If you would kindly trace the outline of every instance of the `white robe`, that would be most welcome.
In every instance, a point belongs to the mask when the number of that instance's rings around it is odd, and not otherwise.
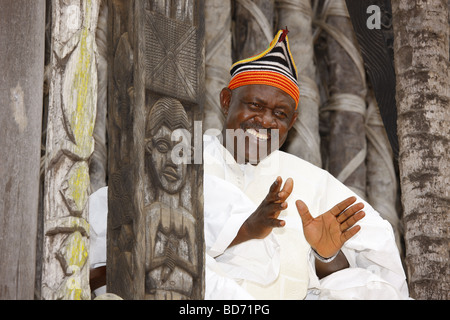
[[[390,224],[381,218],[373,208],[327,172],[299,158],[281,151],[274,152],[255,166],[250,164],[242,165],[237,164],[232,156],[222,145],[216,137],[204,136],[204,194],[205,234],[207,261],[206,278],[206,299],[289,299],[408,299],[408,292],[405,276]],[[336,272],[320,280],[315,273],[314,260],[309,246],[304,237],[300,218],[294,202],[299,199],[305,202],[314,218],[350,196],[355,196],[365,205],[364,209],[366,216],[358,223],[361,227],[359,233],[346,242],[342,250],[349,263],[350,268]],[[290,176],[294,182],[294,189],[288,200],[288,208],[281,213],[279,218],[286,221],[285,227],[276,229],[265,239],[248,241],[227,249],[242,224],[263,200],[277,176],[281,176],[284,183]]]
[[[390,224],[381,218],[375,210],[327,172],[292,155],[279,151],[274,152],[257,165],[239,165],[216,137],[204,136],[204,209],[206,253],[205,299],[366,299],[408,299],[408,290],[403,269]],[[342,250],[348,260],[350,268],[336,272],[320,280],[315,273],[314,260],[309,246],[304,237],[300,218],[294,202],[299,199],[305,202],[313,216],[318,216],[353,194],[365,205],[366,216],[358,223],[362,228],[357,235],[347,241]],[[284,183],[290,176],[294,181],[294,189],[288,200],[288,208],[280,213],[280,218],[286,221],[285,227],[276,229],[264,239],[248,241],[227,249],[240,227],[266,196],[270,186],[279,175]],[[106,242],[107,188],[103,188],[90,196],[91,250],[90,254],[91,268],[106,263]]]

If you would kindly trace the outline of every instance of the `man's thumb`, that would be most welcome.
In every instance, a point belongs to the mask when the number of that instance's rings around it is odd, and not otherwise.
[[[299,214],[302,220],[303,227],[309,224],[313,219],[312,215],[311,215],[307,206],[302,200],[297,200],[296,202],[296,206]]]

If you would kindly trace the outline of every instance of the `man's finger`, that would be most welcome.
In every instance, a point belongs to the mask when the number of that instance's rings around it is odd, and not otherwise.
[[[276,219],[270,219],[269,221],[268,219],[269,226],[273,228],[280,228],[285,226],[285,222],[284,220]]]
[[[270,217],[277,218],[281,211],[286,209],[288,206],[287,202],[278,203],[276,202],[271,202],[264,207],[264,209],[268,217]]]
[[[344,232],[344,231],[353,227],[356,223],[362,219],[365,215],[364,211],[359,211],[346,220],[345,221],[345,222],[340,225],[340,229]]]
[[[354,205],[353,205],[348,208],[343,212],[336,217],[338,218],[336,218],[339,223],[342,223],[352,216],[357,212],[363,209],[364,208],[364,204],[362,203],[358,203]]]
[[[352,196],[339,203],[333,207],[330,211],[334,216],[338,216],[341,213],[349,206],[355,202],[357,200],[356,197]]]
[[[361,228],[359,225],[355,225],[354,227],[349,229],[346,231],[342,233],[341,238],[342,243],[344,243],[347,241],[359,232]]]
[[[281,202],[286,200],[292,192],[293,188],[293,180],[292,178],[288,178],[285,183],[282,189],[278,194],[278,202]]]
[[[313,218],[309,211],[309,210],[305,203],[301,200],[297,200],[296,202],[296,206],[299,214],[301,218],[303,226],[305,227],[306,226],[313,221]]]
[[[277,194],[278,194],[281,187],[282,181],[282,179],[279,175],[271,186],[269,190],[269,192],[266,197],[266,200],[271,201],[275,201],[277,198]]]

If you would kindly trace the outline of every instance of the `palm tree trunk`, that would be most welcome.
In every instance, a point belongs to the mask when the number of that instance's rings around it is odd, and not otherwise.
[[[398,113],[399,159],[400,178],[404,216],[406,256],[406,263],[411,296],[416,299],[449,299],[450,285],[448,269],[449,248],[448,233],[450,200],[449,193],[450,160],[448,149],[450,134],[449,112],[450,88],[449,63],[449,39],[448,6],[447,0],[429,0],[420,2],[404,0],[392,0],[394,39],[395,67],[397,79],[397,90],[396,97]]]

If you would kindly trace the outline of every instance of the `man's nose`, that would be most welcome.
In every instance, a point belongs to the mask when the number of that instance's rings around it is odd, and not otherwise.
[[[266,109],[260,113],[256,118],[257,121],[265,128],[274,128],[276,125],[275,119],[272,113],[272,110],[268,109]]]

